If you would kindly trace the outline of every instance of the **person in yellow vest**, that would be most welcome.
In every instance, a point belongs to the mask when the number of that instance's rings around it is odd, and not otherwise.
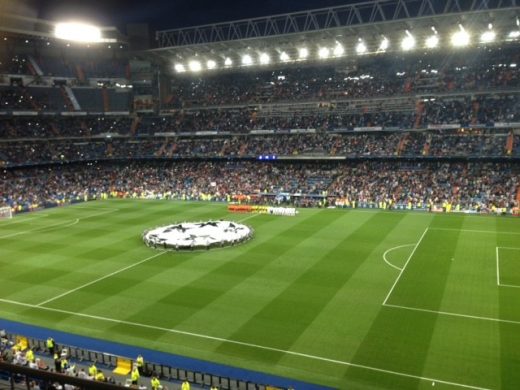
[[[190,390],[190,383],[186,380],[182,383],[181,390]]]
[[[95,380],[98,381],[103,381],[103,382],[105,381],[105,377],[103,372],[101,370],[97,372],[95,376]]]
[[[89,375],[91,378],[95,378],[98,372],[97,368],[94,362],[89,368],[88,371]]]
[[[55,349],[55,342],[53,338],[49,336],[46,342],[46,346],[48,350],[51,355],[54,355]]]
[[[61,359],[61,372],[65,372],[67,369],[69,365],[68,360],[66,358],[62,358],[64,359]]]
[[[162,388],[161,384],[159,380],[156,375],[153,375],[151,379],[151,386],[152,390],[158,390]]]
[[[131,381],[132,385],[137,385],[139,380],[140,376],[137,366],[134,365],[134,366],[131,373]]]
[[[26,352],[26,353],[25,357],[28,363],[33,363],[35,360],[34,352],[29,348]]]
[[[139,354],[136,359],[136,364],[138,371],[140,375],[143,375],[144,365],[144,360],[143,356]]]
[[[53,356],[55,369],[56,372],[61,372],[61,364],[59,355],[56,351]]]

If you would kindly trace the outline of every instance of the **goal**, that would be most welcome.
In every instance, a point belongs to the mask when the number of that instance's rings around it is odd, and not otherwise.
[[[11,208],[9,207],[0,207],[0,219],[8,219],[13,217]]]

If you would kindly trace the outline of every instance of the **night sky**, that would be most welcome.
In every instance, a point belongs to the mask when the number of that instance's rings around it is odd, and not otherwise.
[[[148,0],[25,0],[26,8],[23,12],[34,13],[33,16],[51,20],[74,19],[80,19],[101,25],[114,25],[124,32],[124,27],[127,23],[138,22],[147,22],[152,29],[165,29],[262,16],[352,3],[360,1],[344,0]],[[21,0],[7,0],[19,4]]]

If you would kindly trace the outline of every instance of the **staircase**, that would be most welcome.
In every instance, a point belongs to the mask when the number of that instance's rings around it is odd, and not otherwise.
[[[514,147],[514,136],[513,132],[510,132],[507,137],[505,150],[507,155],[511,155],[513,151]]]
[[[102,91],[103,102],[104,112],[109,112],[110,110],[110,101],[108,92],[107,88],[103,87],[101,91]]]
[[[77,78],[81,83],[84,83],[86,80],[85,74],[83,68],[78,64],[75,65],[75,70]]]
[[[29,65],[30,72],[34,74],[32,75],[44,76],[44,74],[41,68],[34,58],[33,56],[29,55],[28,57]]]
[[[73,92],[71,88],[67,86],[62,86],[61,88],[62,96],[63,96],[69,111],[80,111],[81,107]]]
[[[396,151],[396,155],[399,156],[400,156],[406,147],[407,143],[408,143],[409,133],[405,133],[401,138],[398,144]]]
[[[471,123],[472,125],[476,125],[478,122],[478,116],[480,105],[481,104],[477,101],[473,101],[472,104],[472,116]]]
[[[137,116],[135,116],[131,124],[130,132],[131,136],[135,136],[137,133],[137,131],[141,122],[141,117]]]
[[[425,103],[421,100],[420,100],[416,102],[416,109],[415,111],[416,115],[415,119],[414,128],[420,128],[420,127],[422,123],[422,116],[424,112],[425,108]]]

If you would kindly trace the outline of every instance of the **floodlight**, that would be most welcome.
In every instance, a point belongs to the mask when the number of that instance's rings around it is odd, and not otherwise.
[[[242,64],[246,66],[252,65],[253,61],[251,56],[249,54],[245,54],[247,55],[242,56]]]
[[[202,70],[202,66],[200,62],[195,60],[193,60],[189,62],[188,66],[190,70],[194,72],[198,72]]]
[[[298,55],[300,59],[304,59],[308,57],[309,53],[308,49],[304,47],[298,50]]]
[[[183,66],[185,65],[179,64],[175,64],[174,68],[176,72],[181,73],[186,71],[185,67]]]
[[[280,60],[284,62],[289,61],[290,59],[289,55],[284,51],[280,54]]]
[[[463,25],[459,25],[460,29],[460,30],[452,34],[451,38],[451,42],[453,46],[460,47],[466,46],[468,45],[470,41],[470,37],[468,33],[462,26]]]
[[[208,60],[206,66],[207,64],[207,68],[211,70],[211,69],[215,69],[217,65],[215,61],[213,60]]]
[[[269,64],[270,60],[270,56],[266,53],[261,53],[259,57],[259,60],[260,64],[264,65],[265,64]]]
[[[338,57],[343,55],[345,50],[344,51],[344,47],[341,44],[337,42],[335,48],[334,46],[333,52],[334,56]]]
[[[386,51],[388,49],[389,45],[389,40],[385,37],[384,36],[379,46],[378,51]]]
[[[407,51],[408,51],[414,48],[415,46],[415,39],[411,33],[407,30],[406,31],[406,35],[401,42],[401,46],[402,50]]]
[[[511,31],[508,35],[508,38],[515,39],[519,37],[520,37],[520,30],[513,30],[515,31]]]
[[[231,66],[233,62],[229,57],[227,57],[224,62],[224,65],[227,66]]]
[[[70,22],[65,23],[58,23],[55,25],[54,34],[56,38],[72,41],[83,42],[102,42],[104,41],[102,37],[100,28],[95,26],[82,23]]]
[[[494,41],[496,37],[496,33],[492,30],[489,30],[483,33],[482,34],[480,38],[481,38],[481,42],[486,43],[492,42]]]
[[[435,34],[430,36],[425,40],[425,46],[428,48],[433,48],[437,47],[439,43],[439,39],[437,35]]]
[[[323,47],[318,50],[318,56],[321,58],[328,58],[330,53],[329,49],[325,47]]]
[[[366,53],[367,49],[366,44],[361,40],[360,39],[356,46],[356,53],[360,55]]]

